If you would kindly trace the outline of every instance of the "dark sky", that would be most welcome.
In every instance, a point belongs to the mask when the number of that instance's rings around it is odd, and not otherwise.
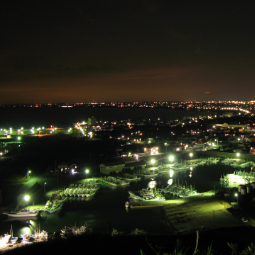
[[[96,0],[72,1],[67,0],[51,1],[0,1],[0,104],[23,103],[74,102],[135,101],[210,100],[255,100],[255,12],[252,1],[210,1],[132,0]]]

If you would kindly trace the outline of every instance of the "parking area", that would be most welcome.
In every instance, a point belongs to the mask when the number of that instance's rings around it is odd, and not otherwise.
[[[223,227],[227,227],[240,226],[244,224],[241,220],[231,214],[228,209],[232,207],[230,204],[224,201],[218,200],[205,200],[203,201],[197,201],[189,202],[175,206],[165,206],[165,211],[167,219],[176,232],[186,232],[196,230],[209,230],[218,228]]]

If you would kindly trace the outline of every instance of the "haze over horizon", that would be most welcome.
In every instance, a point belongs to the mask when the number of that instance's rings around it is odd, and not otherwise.
[[[253,100],[254,84],[255,35],[253,6],[251,2],[229,1],[200,1],[132,0],[98,0],[76,3],[69,1],[53,1],[49,3],[41,0],[24,4],[22,1],[6,2],[1,4],[0,13],[1,28],[0,41],[0,104],[77,102],[143,101],[174,101],[241,100],[246,101]]]

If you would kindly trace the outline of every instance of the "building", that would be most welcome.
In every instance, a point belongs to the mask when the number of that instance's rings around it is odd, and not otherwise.
[[[114,162],[104,163],[99,165],[100,167],[100,173],[104,174],[109,175],[109,174],[118,173],[122,172],[125,167],[125,162],[123,161],[118,161]]]
[[[64,173],[68,171],[69,169],[67,164],[63,163],[63,164],[57,166],[57,172],[64,172]]]
[[[147,164],[148,163],[144,160],[141,160],[139,161],[127,163],[125,165],[124,171],[128,171],[127,172],[129,171],[140,170],[146,169],[145,168]]]
[[[91,118],[88,118],[88,126],[96,126],[96,119],[93,115]]]

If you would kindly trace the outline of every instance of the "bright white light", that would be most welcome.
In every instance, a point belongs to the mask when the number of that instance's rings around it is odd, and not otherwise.
[[[25,201],[28,201],[30,199],[29,195],[25,195],[24,198]]]
[[[174,159],[174,156],[169,156],[169,160],[171,163]]]
[[[173,181],[173,179],[169,179],[168,181],[168,185],[172,185]]]
[[[153,181],[149,182],[149,186],[152,190],[156,185],[156,181]]]
[[[169,171],[170,178],[172,178],[173,177],[174,171],[172,170]]]

